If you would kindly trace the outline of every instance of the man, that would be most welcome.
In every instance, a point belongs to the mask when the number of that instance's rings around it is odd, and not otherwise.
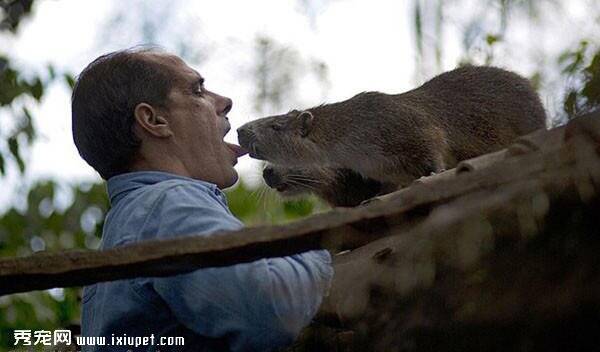
[[[177,57],[152,49],[130,49],[101,56],[89,65],[80,75],[74,88],[72,100],[73,137],[80,155],[106,180],[111,206],[105,221],[101,248],[105,249],[140,241],[188,235],[209,236],[218,231],[241,229],[242,225],[231,213],[221,190],[234,184],[238,177],[233,165],[244,152],[240,147],[224,142],[223,138],[230,128],[227,115],[232,106],[232,100],[205,89],[203,77]],[[314,316],[330,283],[332,275],[331,259],[327,251],[313,251],[288,257],[267,259],[223,268],[208,268],[170,277],[134,279],[100,283],[85,287],[83,297],[82,336],[105,337],[106,346],[81,346],[84,351],[124,351],[128,350],[159,351],[267,351],[291,344],[301,330]],[[185,346],[159,346],[163,337],[185,337]],[[147,338],[148,345],[135,347],[125,337]]]

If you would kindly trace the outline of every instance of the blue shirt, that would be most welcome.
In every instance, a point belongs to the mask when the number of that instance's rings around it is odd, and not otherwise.
[[[333,272],[328,251],[320,250],[279,258],[262,259],[254,262],[219,268],[206,268],[170,277],[140,278],[98,283],[84,288],[82,315],[82,336],[94,338],[104,337],[105,347],[81,346],[84,351],[267,351],[291,344],[302,328],[311,321],[329,287]],[[187,235],[210,236],[219,231],[240,229],[244,226],[229,210],[223,193],[213,184],[189,178],[161,172],[133,172],[109,178],[107,186],[111,204],[104,226],[101,249],[106,249],[144,240],[163,239]],[[185,346],[157,346],[168,341],[166,337],[184,337]],[[136,341],[147,344],[135,346]],[[115,343],[129,344],[115,347]]]

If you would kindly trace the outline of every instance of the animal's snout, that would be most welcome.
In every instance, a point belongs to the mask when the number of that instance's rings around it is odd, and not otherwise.
[[[238,139],[240,145],[246,149],[252,151],[252,144],[254,143],[255,139],[255,135],[249,126],[245,125],[237,129]]]
[[[241,146],[248,151],[250,156],[257,159],[265,159],[261,153],[257,144],[257,137],[253,129],[247,124],[237,129],[238,137],[238,141]]]
[[[281,176],[277,173],[275,171],[272,167],[267,166],[263,171],[263,177],[267,185],[272,188],[276,188],[280,186],[282,181],[282,180]]]

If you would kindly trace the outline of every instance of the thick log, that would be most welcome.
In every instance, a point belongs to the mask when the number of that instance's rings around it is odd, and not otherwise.
[[[600,184],[596,179],[594,196],[583,202],[575,183],[565,182],[565,186],[538,188],[534,183],[508,190],[512,195],[507,203],[498,202],[493,213],[472,211],[490,201],[487,196],[461,204],[469,207],[472,217],[460,219],[442,212],[434,216],[447,225],[446,229],[425,226],[411,234],[412,240],[404,238],[403,246],[394,247],[388,261],[390,269],[370,286],[364,303],[362,314],[345,323],[357,332],[355,350],[385,351],[394,350],[478,351],[483,349],[505,351],[539,350],[550,351],[595,349],[599,342],[597,332],[600,327],[600,260],[597,255],[600,248],[600,221],[597,215],[600,203],[597,190]],[[414,245],[415,236],[426,236],[419,247]],[[346,278],[358,283],[365,278]],[[352,295],[346,286],[344,296]]]
[[[293,351],[332,349],[332,345],[339,351],[439,350],[444,351],[515,350],[586,350],[598,342],[597,331],[600,326],[600,242],[600,179],[596,173],[598,166],[589,166],[576,173],[569,169],[557,170],[541,175],[538,179],[507,185],[495,191],[487,190],[461,198],[439,207],[424,221],[410,231],[375,241],[350,253],[339,256],[335,262],[336,274],[330,296],[323,305],[317,320],[329,326],[313,325],[303,337],[313,348],[304,350],[305,343],[299,342]],[[352,339],[341,343],[337,337],[341,334]]]
[[[409,229],[378,240],[349,253],[336,257],[335,263],[336,275],[331,292],[320,312],[323,318],[330,320],[335,316],[341,321],[361,320],[362,315],[369,311],[368,304],[372,287],[381,287],[396,291],[397,297],[409,295],[416,290],[431,286],[439,266],[458,271],[466,271],[479,264],[481,258],[510,246],[521,246],[542,236],[552,220],[547,215],[558,211],[553,207],[563,207],[564,200],[568,199],[581,208],[587,209],[597,204],[587,204],[581,201],[582,194],[578,190],[583,179],[593,190],[592,195],[586,193],[585,198],[596,199],[600,180],[573,174],[571,169],[566,168],[544,173],[537,179],[503,186],[494,191],[486,190],[457,199],[439,207],[423,222]]]

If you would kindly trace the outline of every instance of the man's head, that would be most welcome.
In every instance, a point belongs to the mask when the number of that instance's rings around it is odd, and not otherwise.
[[[74,141],[81,156],[105,179],[125,172],[146,170],[165,171],[214,183],[222,188],[230,186],[237,180],[237,174],[233,167],[237,159],[243,152],[239,147],[223,142],[223,138],[230,128],[226,115],[232,107],[232,100],[204,89],[204,79],[178,57],[153,49],[130,49],[103,55],[86,67],[79,77],[73,91],[72,102],[72,124]]]

